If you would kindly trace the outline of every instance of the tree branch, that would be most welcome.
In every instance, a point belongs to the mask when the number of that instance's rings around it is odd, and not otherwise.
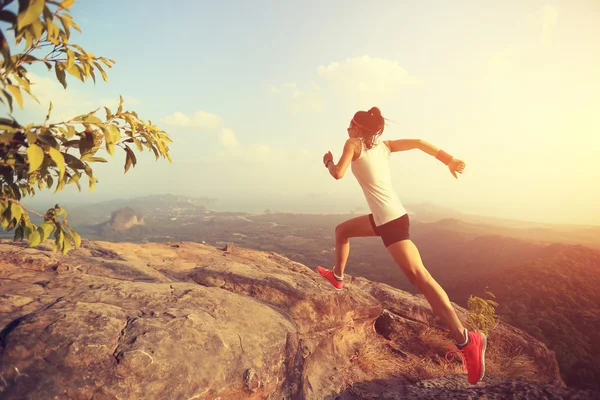
[[[6,201],[20,205],[23,209],[29,213],[32,213],[41,217],[45,217],[45,215],[43,215],[33,210],[26,208],[22,202],[21,204],[21,202],[11,198],[5,197],[0,196],[0,200],[6,200]]]

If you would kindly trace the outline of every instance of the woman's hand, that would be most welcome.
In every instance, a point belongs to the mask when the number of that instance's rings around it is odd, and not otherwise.
[[[456,173],[458,172],[458,173],[462,174],[466,166],[466,165],[462,160],[455,158],[453,158],[451,162],[447,165],[452,175],[456,178],[458,178]]]
[[[326,165],[328,161],[333,161],[333,157],[331,152],[329,150],[323,157],[323,163]]]

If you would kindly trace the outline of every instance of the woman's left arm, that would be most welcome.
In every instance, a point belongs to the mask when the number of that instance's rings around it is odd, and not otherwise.
[[[331,152],[326,153],[324,157],[324,162],[331,175],[337,180],[341,179],[344,175],[353,158],[355,152],[356,146],[356,139],[348,139],[344,146],[342,155],[336,165],[333,161],[333,157]]]

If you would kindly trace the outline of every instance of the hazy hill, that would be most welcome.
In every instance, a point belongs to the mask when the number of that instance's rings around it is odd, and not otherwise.
[[[500,305],[498,312],[510,323],[526,331],[545,343],[551,349],[555,351],[565,380],[569,385],[600,390],[600,252],[581,246],[562,245],[558,244],[545,248],[543,254],[534,261],[515,265],[500,273],[491,274],[489,279],[491,291],[495,294]],[[465,281],[465,287],[473,287],[472,282]]]

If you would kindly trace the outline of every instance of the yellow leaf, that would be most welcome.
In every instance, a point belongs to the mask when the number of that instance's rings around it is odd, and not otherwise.
[[[72,230],[71,229],[71,233],[74,241],[75,247],[75,249],[77,249],[81,247],[81,238],[79,234],[76,231]]]
[[[27,153],[29,165],[29,173],[33,172],[40,168],[44,159],[44,153],[43,149],[39,146],[35,144],[31,144],[27,149]]]
[[[23,100],[20,88],[14,85],[8,85],[7,88],[12,94],[13,96],[17,101],[21,109],[22,107],[23,109]]]
[[[96,116],[94,115],[87,115],[84,119],[85,122],[87,122],[95,124],[102,124],[102,120]]]
[[[72,75],[79,79],[83,82],[84,81],[82,73],[80,69],[77,65],[72,65],[71,67],[66,69],[67,72]]]
[[[67,69],[68,69],[74,66],[75,60],[75,56],[73,51],[69,49],[67,49]]]
[[[33,28],[35,42],[39,42],[42,36],[44,27],[42,22],[38,19],[39,20],[35,20],[32,24],[32,30]]]
[[[141,143],[138,139],[134,137],[133,139],[136,146],[139,152],[142,152],[143,150],[142,144]]]
[[[65,136],[69,139],[75,136],[76,132],[73,126],[69,125],[67,126],[68,132],[69,133]]]
[[[38,139],[38,135],[34,132],[32,131],[27,131],[26,135],[28,143],[31,144],[35,144]]]
[[[63,0],[60,4],[61,7],[67,9],[71,7],[75,2],[75,0]]]
[[[121,135],[120,130],[114,125],[110,124],[109,123],[108,128],[111,133],[113,138],[113,142],[117,143],[119,142],[121,138]]]
[[[106,82],[108,81],[108,77],[106,73],[102,67],[97,63],[95,63],[96,66],[100,71],[104,81]]]
[[[17,22],[17,29],[20,30],[37,20],[42,13],[45,5],[45,0],[31,0],[29,6],[18,15]]]
[[[65,172],[65,164],[64,157],[61,152],[53,148],[49,148],[49,154],[59,170],[59,176],[61,181],[63,177]]]

